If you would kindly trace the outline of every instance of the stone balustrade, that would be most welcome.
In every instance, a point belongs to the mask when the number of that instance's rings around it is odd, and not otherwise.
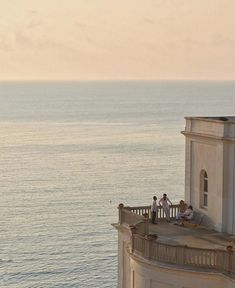
[[[128,224],[131,228],[132,237],[131,246],[131,250],[135,255],[139,255],[149,260],[178,265],[192,267],[207,269],[212,269],[215,271],[222,272],[235,275],[235,254],[232,246],[228,246],[226,250],[211,249],[197,248],[179,245],[174,245],[158,242],[157,237],[149,237],[154,235],[149,235],[149,219],[151,214],[150,210],[151,206],[129,207],[125,207],[122,203],[119,206],[119,224]],[[170,214],[172,218],[176,216],[179,209],[179,205],[170,205]],[[158,208],[158,219],[164,219],[164,215],[161,207]]]
[[[213,249],[195,248],[186,246],[165,244],[166,243],[160,243],[154,239],[137,234],[133,234],[132,248],[132,252],[150,260],[157,261],[165,263],[178,265],[185,266],[189,266],[198,268],[218,270],[216,271],[220,272],[224,272],[230,274],[235,274],[235,256],[233,252],[229,251]]]
[[[151,218],[151,205],[147,206],[141,206],[135,207],[125,206],[122,204],[119,205],[119,211],[120,209],[122,210],[122,214],[126,214],[121,216],[125,217],[126,221],[132,221],[134,217],[135,218],[139,220],[143,219],[143,217],[146,217]],[[173,204],[175,205],[170,205],[170,216],[173,220],[175,218],[179,210],[179,204]],[[160,206],[158,206],[157,220],[158,219],[165,219],[165,215],[162,207]],[[120,220],[120,212],[119,214],[119,222]],[[134,224],[129,222],[128,222],[130,224]],[[134,213],[135,215],[135,216],[133,215]]]

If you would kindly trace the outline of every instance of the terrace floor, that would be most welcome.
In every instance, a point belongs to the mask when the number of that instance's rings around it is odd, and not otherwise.
[[[219,249],[226,250],[226,248],[229,244],[235,248],[235,236],[229,235],[224,233],[220,233],[212,230],[209,230],[201,226],[193,227],[189,226],[183,227],[178,225],[174,225],[174,222],[168,223],[164,220],[160,220],[157,225],[149,224],[149,229],[151,234],[157,234],[158,238],[158,242],[161,242],[165,244],[180,245],[186,245],[190,247],[209,249]]]

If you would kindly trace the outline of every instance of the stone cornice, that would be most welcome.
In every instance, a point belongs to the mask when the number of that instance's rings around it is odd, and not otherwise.
[[[192,138],[201,138],[205,139],[205,138],[210,140],[214,140],[226,142],[235,142],[235,138],[223,137],[216,136],[207,134],[191,132],[185,131],[181,131],[181,133],[185,136],[190,136]]]

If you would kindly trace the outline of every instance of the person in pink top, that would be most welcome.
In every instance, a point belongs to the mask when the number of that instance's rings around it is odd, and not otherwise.
[[[188,208],[186,202],[185,204],[184,200],[180,200],[179,210],[176,216],[176,220],[180,220],[183,215],[184,217],[184,214],[187,208]]]

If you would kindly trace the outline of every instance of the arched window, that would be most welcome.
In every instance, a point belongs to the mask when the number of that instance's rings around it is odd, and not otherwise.
[[[200,189],[201,199],[200,203],[201,201],[201,206],[205,208],[209,207],[208,206],[208,176],[206,171],[204,170],[202,170],[200,174]]]

